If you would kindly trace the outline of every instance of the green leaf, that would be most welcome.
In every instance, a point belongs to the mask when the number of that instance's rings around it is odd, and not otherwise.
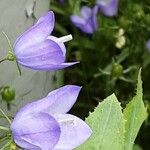
[[[139,130],[142,124],[146,118],[147,116],[147,111],[144,105],[143,100],[142,82],[141,77],[141,68],[138,75],[137,91],[136,96],[129,102],[124,110],[124,117],[126,121],[125,128],[126,132],[125,133],[125,149],[123,150],[132,150],[133,146],[135,140]]]
[[[89,115],[89,116],[86,120],[87,123],[91,128],[93,132],[92,136],[89,139],[86,143],[82,145],[76,150],[119,150],[123,150],[124,142],[124,134],[125,128],[124,130],[125,122],[122,112],[122,109],[119,102],[114,94],[112,94],[112,95],[108,97],[96,107],[95,111]]]

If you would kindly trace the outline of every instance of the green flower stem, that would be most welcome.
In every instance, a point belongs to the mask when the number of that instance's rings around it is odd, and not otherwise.
[[[1,63],[7,60],[7,58],[3,58],[5,59],[0,60],[0,64]]]
[[[7,35],[3,30],[2,33],[5,37],[7,41],[11,51],[13,51],[13,48],[9,38],[8,37]]]
[[[11,121],[8,117],[3,111],[0,107],[1,114],[2,113],[9,123],[11,124]]]
[[[0,126],[0,130],[9,131],[9,128],[2,126]]]
[[[18,72],[19,70],[19,74],[21,77],[21,70],[15,56],[13,52],[13,47],[9,38],[5,32],[3,30],[2,33],[5,37],[8,43],[9,47],[10,50],[9,50],[7,55],[5,59],[1,60],[0,62],[0,64],[2,60],[2,62],[6,60],[12,61],[15,61],[17,66]]]
[[[4,141],[8,140],[9,137],[6,135],[2,137],[0,137],[0,143],[4,142]]]
[[[18,70],[20,77],[21,75],[21,70],[17,61],[16,62],[16,63]]]
[[[0,114],[0,119],[6,119],[6,117]],[[12,116],[6,116],[11,119],[10,120],[14,119],[13,118]]]

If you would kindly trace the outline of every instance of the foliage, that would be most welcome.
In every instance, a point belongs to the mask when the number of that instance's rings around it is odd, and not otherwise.
[[[90,139],[78,149],[85,150],[91,150],[89,149],[100,150],[98,149],[107,150],[111,149],[122,150],[123,148],[124,140],[125,124],[125,120],[123,117],[123,116],[120,104],[114,94],[112,94],[112,95],[108,97],[101,103],[99,105],[94,111],[92,114],[91,112],[89,116],[86,120],[86,122],[90,125],[93,130],[93,133]]]
[[[21,43],[21,45],[26,43],[26,39],[31,39],[31,35],[35,38],[40,36],[46,33],[47,37],[54,41],[53,43],[58,43],[59,54],[63,56],[60,62],[64,61],[64,53],[65,49],[62,43],[64,43],[68,37],[72,38],[71,35],[58,39],[57,37],[72,33],[74,40],[71,42],[67,43],[67,58],[69,62],[73,60],[76,62],[80,61],[80,63],[71,69],[65,70],[65,84],[71,84],[82,85],[83,89],[79,101],[71,111],[82,118],[88,117],[84,120],[86,121],[85,128],[81,128],[82,132],[79,131],[80,127],[84,127],[80,123],[84,123],[81,119],[79,123],[75,118],[70,117],[70,119],[64,118],[63,122],[56,119],[57,115],[55,116],[53,121],[63,126],[66,133],[63,133],[63,128],[58,126],[58,130],[62,132],[57,138],[61,141],[62,136],[64,139],[64,143],[59,147],[63,149],[62,145],[66,146],[66,142],[73,147],[68,149],[73,149],[80,145],[77,149],[80,150],[92,150],[107,150],[111,149],[118,150],[132,150],[141,149],[148,150],[150,146],[149,143],[149,139],[150,121],[147,112],[150,112],[149,76],[150,66],[150,49],[145,45],[150,38],[150,4],[149,0],[142,1],[138,0],[119,0],[118,14],[108,15],[102,11],[102,8],[94,7],[96,4],[96,0],[62,0],[58,1],[50,0],[50,8],[55,12],[56,18],[56,24],[53,36],[48,36],[50,32],[39,32],[40,30],[32,30],[43,23],[38,23],[28,30],[34,32],[26,38],[27,31],[21,38],[25,36],[25,41]],[[4,146],[0,149],[17,149],[15,138],[11,127],[0,125],[0,130],[4,132],[0,132],[0,144]],[[35,125],[34,120],[28,121],[30,122],[30,126],[24,124],[25,117],[30,118],[29,115],[33,115],[33,117],[42,119],[43,118],[31,112],[22,118],[21,116],[15,120],[12,116],[8,116],[0,109],[1,114],[0,118],[7,120],[10,126],[12,126],[12,120],[20,124],[19,118],[23,122],[21,126],[22,130],[18,129],[18,125],[16,125],[18,132],[25,130],[27,131],[23,135],[28,135],[28,130],[31,126],[31,134],[37,130],[31,124]],[[14,89],[6,85],[0,87],[0,95],[3,102],[6,102],[8,111],[10,108],[16,98],[16,93]],[[47,53],[43,53],[45,57],[38,57],[35,50],[34,53],[35,59],[26,57],[28,65],[28,59],[30,58],[31,66],[27,66],[30,68],[39,70],[43,65],[43,58],[46,58],[47,62],[46,61],[45,66],[53,61],[47,57]],[[7,39],[10,49],[6,58],[0,60],[1,64],[4,60],[15,61],[21,76],[19,64],[21,64],[15,49],[11,46],[10,41],[6,34],[3,33]],[[41,144],[44,140],[34,140],[39,136],[35,137],[30,144],[34,146],[34,142],[40,144],[41,148],[45,147],[50,148],[50,141],[46,144]],[[43,31],[49,28],[53,28],[54,16],[51,16],[50,21],[51,25],[47,24],[43,24]],[[45,111],[47,116],[47,104],[43,100],[43,105],[38,106],[39,113]],[[137,88],[135,96],[133,97],[137,71],[139,70],[138,77]],[[67,138],[77,134],[79,137],[72,141],[66,140],[64,134]],[[58,94],[51,99],[55,101],[57,96],[59,101],[66,94],[63,92],[62,97]],[[56,61],[56,64],[52,70],[55,70],[65,68],[59,66],[58,61]],[[70,103],[68,92],[70,94],[70,98],[73,99],[73,93],[67,90],[67,99],[63,98],[65,102],[68,98]],[[29,52],[33,50],[33,42],[28,41],[31,47],[27,47]],[[51,127],[47,126],[48,122],[41,120],[40,123],[45,125],[46,129]],[[89,137],[91,133],[92,128],[92,135],[88,140],[84,139],[84,136],[87,132]],[[38,69],[38,65],[31,67],[35,61],[42,64]],[[144,89],[142,88],[141,71],[142,66]],[[35,112],[36,109],[26,107],[31,111]],[[99,23],[98,30],[95,15],[97,15],[98,25]],[[57,147],[54,143],[51,148],[57,149]],[[62,104],[62,110],[66,106],[68,112],[67,102],[64,107]],[[36,50],[41,50],[41,47],[37,46]],[[21,55],[25,53],[26,48],[18,51],[25,51]],[[87,126],[89,133],[84,130]],[[56,60],[57,54],[52,58]],[[43,134],[46,138],[45,128]],[[72,21],[72,14],[75,17],[73,17],[75,21]],[[83,5],[88,7],[81,9]],[[40,42],[43,48],[44,43]],[[40,21],[44,22],[43,17]],[[69,125],[71,125],[70,132],[69,130]],[[91,7],[96,9],[87,9]],[[48,54],[50,52],[48,48],[47,50]],[[75,144],[75,140],[77,140],[77,145]],[[59,107],[60,103],[55,106]],[[87,125],[87,124],[91,127],[91,130]],[[83,141],[87,141],[82,145]],[[86,16],[87,11],[89,16]]]
[[[138,0],[119,0],[119,6],[118,15],[113,17],[109,17],[105,16],[100,13],[97,15],[98,19],[99,25],[98,31],[91,35],[88,35],[82,32],[73,25],[69,17],[73,14],[79,14],[80,7],[85,6],[93,7],[95,4],[95,0],[84,0],[72,1],[66,0],[62,6],[58,1],[51,0],[51,9],[55,11],[57,20],[57,25],[55,29],[55,34],[62,35],[71,33],[73,36],[73,41],[68,43],[68,60],[80,61],[80,63],[75,67],[71,69],[65,70],[65,83],[68,84],[72,83],[84,86],[79,101],[71,112],[77,114],[83,118],[87,116],[88,112],[93,110],[95,106],[111,93],[115,93],[121,103],[123,108],[124,108],[131,98],[134,92],[136,79],[136,75],[140,67],[142,67],[142,74],[144,86],[143,92],[144,94],[143,100],[147,103],[147,107],[149,107],[150,97],[149,91],[150,87],[149,83],[150,67],[150,54],[146,47],[146,43],[150,36],[150,4],[149,0],[142,1]],[[149,124],[149,118],[148,118],[145,126],[143,126],[136,141],[138,143],[142,145],[145,150],[150,146],[149,143],[149,134],[150,129]],[[117,42],[123,38],[125,39],[125,44],[120,47],[117,46]]]
[[[147,111],[144,105],[143,100],[141,73],[141,69],[139,72],[138,78],[137,89],[137,93],[135,97],[129,102],[123,112],[119,102],[114,94],[108,97],[102,102],[96,108],[92,114],[91,112],[89,116],[86,120],[86,122],[90,125],[93,130],[93,134],[89,140],[78,149],[81,150],[88,150],[92,149],[97,150],[107,150],[111,149],[122,150],[132,150],[134,143],[136,137],[142,124],[146,118],[147,116]]]

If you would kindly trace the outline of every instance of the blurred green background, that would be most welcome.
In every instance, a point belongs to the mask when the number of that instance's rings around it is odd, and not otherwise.
[[[150,109],[150,53],[146,47],[146,43],[150,37],[150,1],[148,0],[140,1],[142,0],[119,0],[119,6],[118,15],[113,17],[107,17],[98,12],[98,16],[97,14],[99,26],[98,31],[97,31],[91,35],[88,35],[82,32],[78,29],[71,23],[70,16],[74,14],[79,14],[80,8],[83,6],[87,6],[92,7],[96,4],[94,0],[66,0],[63,4],[55,0],[51,0],[50,8],[55,12],[56,18],[56,24],[54,33],[57,37],[68,34],[73,34],[73,40],[67,43],[67,61],[80,61],[80,64],[67,69],[65,69],[64,77],[65,84],[73,84],[82,85],[83,88],[77,103],[72,110],[72,114],[73,113],[83,118],[87,117],[89,111],[92,111],[96,105],[110,94],[115,93],[117,96],[123,107],[128,103],[130,99],[134,96],[136,83],[137,73],[140,67],[142,67],[142,74],[144,93],[144,100],[145,104],[148,108],[148,112]],[[150,122],[149,117],[142,127],[139,133],[137,138],[136,143],[141,146],[143,150],[150,150]],[[124,44],[120,47],[117,46],[117,42],[123,37],[125,40]]]

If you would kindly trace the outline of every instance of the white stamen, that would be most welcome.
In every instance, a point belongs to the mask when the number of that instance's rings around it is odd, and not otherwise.
[[[68,42],[68,41],[72,40],[72,35],[70,34],[65,36],[64,36],[57,39],[57,42],[62,43]]]

